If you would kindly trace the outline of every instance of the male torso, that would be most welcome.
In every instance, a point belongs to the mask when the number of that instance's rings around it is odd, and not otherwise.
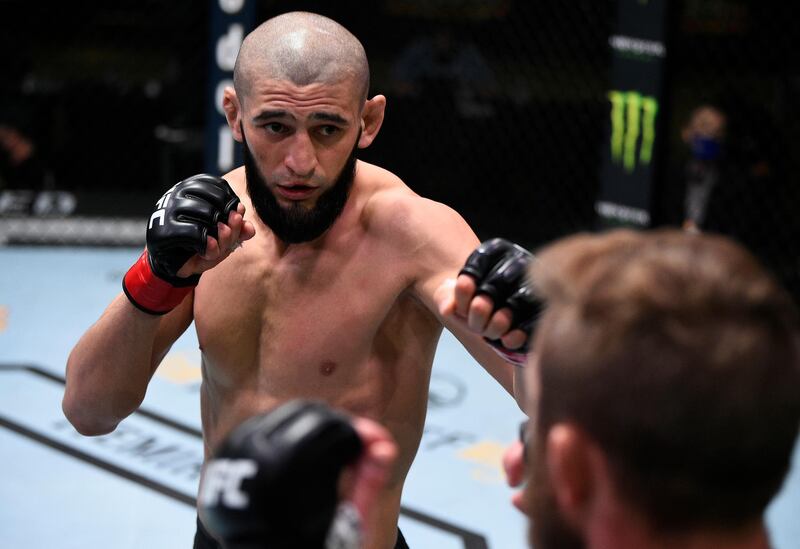
[[[414,200],[414,195],[387,171],[359,162],[355,185],[342,215],[322,238],[310,244],[283,246],[254,214],[247,215],[256,226],[256,236],[216,267],[204,274],[194,296],[194,317],[203,360],[202,416],[207,453],[240,421],[290,398],[317,398],[358,415],[374,418],[389,428],[398,443],[401,455],[385,501],[384,518],[389,533],[396,522],[402,483],[417,450],[425,418],[429,375],[442,324],[413,291],[418,267],[413,247],[415,237],[404,233],[403,220],[395,218],[388,195]],[[252,212],[240,170],[225,176],[245,204],[248,212]],[[466,240],[454,245],[468,249],[474,242]]]

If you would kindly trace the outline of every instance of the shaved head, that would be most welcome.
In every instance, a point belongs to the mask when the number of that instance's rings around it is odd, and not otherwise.
[[[298,86],[305,86],[313,83],[334,84],[347,80],[353,81],[363,100],[366,100],[369,86],[369,67],[363,46],[355,36],[337,22],[321,15],[305,12],[291,12],[274,17],[261,24],[245,38],[238,54],[234,70],[234,87],[241,101],[250,93],[252,84],[256,78],[264,78],[289,81]]]

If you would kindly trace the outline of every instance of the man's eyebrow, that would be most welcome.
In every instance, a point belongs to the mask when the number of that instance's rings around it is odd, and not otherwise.
[[[263,122],[270,119],[288,118],[292,120],[296,120],[294,116],[285,110],[263,110],[253,117],[253,122],[256,123]],[[321,111],[314,112],[308,117],[312,120],[321,120],[330,122],[345,126],[349,125],[349,121],[340,115],[335,113]]]
[[[315,112],[310,115],[310,119],[315,120],[322,120],[331,122],[336,123],[340,125],[347,125],[349,124],[348,120],[338,114],[326,112]]]
[[[283,118],[287,117],[293,119],[294,117],[290,115],[287,111],[283,110],[263,110],[253,117],[253,122],[256,123],[269,119],[278,118]]]

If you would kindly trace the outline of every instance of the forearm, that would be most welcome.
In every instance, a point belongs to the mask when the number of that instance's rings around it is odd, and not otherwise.
[[[80,340],[68,358],[66,388],[62,406],[65,415],[78,431],[86,435],[104,434],[113,430],[119,422],[138,408],[145,396],[147,386],[156,367],[173,343],[192,321],[194,290],[202,273],[224,260],[241,241],[253,238],[255,228],[243,220],[245,209],[226,180],[206,174],[199,174],[183,180],[169,189],[156,204],[146,231],[146,249],[122,279],[124,294],[117,297],[99,319]]]
[[[518,366],[514,368],[513,379],[513,395],[520,409],[527,414],[527,406],[525,381],[525,366]]]
[[[524,382],[526,366],[512,363],[503,358],[502,354],[484,340],[480,339],[476,342],[465,343],[465,346],[470,353],[500,384],[515,400],[520,409],[524,412],[526,411],[525,389]]]
[[[448,323],[447,327],[455,337],[459,340],[470,355],[511,395],[516,397],[516,389],[517,381],[515,372],[516,368],[499,356],[491,346],[481,337],[471,332],[459,324]]]
[[[153,346],[161,317],[146,314],[135,308],[124,295],[120,295],[112,303],[97,322],[84,334],[71,353],[67,362],[65,394],[62,405],[65,415],[78,431],[86,435],[104,434],[113,430],[119,422],[136,409],[143,399],[156,362]]]

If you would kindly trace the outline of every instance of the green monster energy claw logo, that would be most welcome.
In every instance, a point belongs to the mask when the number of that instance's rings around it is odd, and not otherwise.
[[[646,166],[651,162],[655,137],[655,122],[658,109],[658,102],[654,97],[644,96],[635,91],[621,91],[613,90],[607,93],[612,106],[611,113],[612,130],[610,143],[611,147],[611,156],[614,163],[623,165],[626,172],[632,173],[637,166],[636,150],[639,143],[639,162]]]

